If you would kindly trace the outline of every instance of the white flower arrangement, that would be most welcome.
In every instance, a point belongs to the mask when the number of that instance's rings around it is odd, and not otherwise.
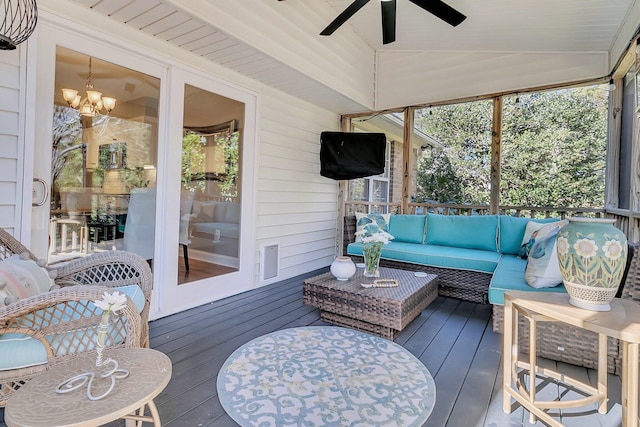
[[[379,277],[378,265],[381,254],[382,247],[395,238],[392,235],[384,231],[380,230],[376,224],[368,224],[361,230],[356,232],[355,235],[361,237],[361,241],[363,245],[363,257],[365,261],[365,271],[364,275],[367,277]]]
[[[116,291],[112,293],[104,292],[102,300],[94,301],[95,305],[105,311],[105,314],[112,312],[116,313],[125,307],[127,298],[126,295]]]
[[[368,224],[361,230],[356,232],[355,235],[361,238],[362,243],[374,243],[378,242],[383,244],[387,244],[395,238],[390,234],[386,232],[381,230],[376,224]]]

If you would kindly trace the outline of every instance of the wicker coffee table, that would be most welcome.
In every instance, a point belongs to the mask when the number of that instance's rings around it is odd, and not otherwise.
[[[437,296],[437,275],[429,274],[424,277],[416,277],[413,272],[380,267],[380,279],[396,279],[400,286],[389,288],[362,288],[361,283],[372,283],[374,279],[363,276],[363,269],[359,268],[354,276],[346,281],[338,281],[330,272],[305,280],[303,290],[304,303],[321,309],[321,319],[333,324],[352,328],[378,335],[391,340],[426,308]]]

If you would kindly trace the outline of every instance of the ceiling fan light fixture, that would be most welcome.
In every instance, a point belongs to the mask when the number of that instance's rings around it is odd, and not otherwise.
[[[455,27],[465,20],[466,16],[442,1],[440,0],[408,0],[411,2],[440,19]],[[383,44],[388,44],[395,41],[396,25],[396,0],[380,0],[382,15],[382,26]],[[366,4],[371,0],[354,0],[351,4],[330,23],[319,35],[327,36],[332,34]]]

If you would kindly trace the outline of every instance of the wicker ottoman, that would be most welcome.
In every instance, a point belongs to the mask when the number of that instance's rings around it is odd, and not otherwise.
[[[359,268],[354,276],[347,281],[338,281],[330,272],[305,280],[303,290],[304,303],[320,309],[322,319],[333,324],[352,328],[378,335],[391,340],[426,308],[437,296],[438,283],[436,275],[430,274],[425,277],[416,277],[413,272],[380,267],[380,279],[396,279],[400,286],[389,288],[362,288],[361,283],[372,283],[374,279],[363,276],[363,269]]]

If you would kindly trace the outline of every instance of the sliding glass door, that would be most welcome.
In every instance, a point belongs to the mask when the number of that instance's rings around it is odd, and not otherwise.
[[[35,198],[44,202],[34,204],[31,211],[30,248],[40,257],[53,264],[107,250],[125,250],[136,253],[149,261],[153,271],[152,318],[163,316],[253,288],[256,282],[254,218],[254,157],[256,133],[257,95],[216,78],[213,73],[187,71],[190,66],[166,57],[154,59],[130,46],[80,37],[76,33],[56,24],[41,22],[37,37],[36,71],[33,77],[33,111],[27,119],[33,130],[33,174]]]
[[[180,233],[181,257],[178,273],[179,284],[238,271],[239,265],[242,198],[241,175],[242,132],[244,120],[244,104],[209,91],[187,84],[184,87],[184,105],[181,159]]]

